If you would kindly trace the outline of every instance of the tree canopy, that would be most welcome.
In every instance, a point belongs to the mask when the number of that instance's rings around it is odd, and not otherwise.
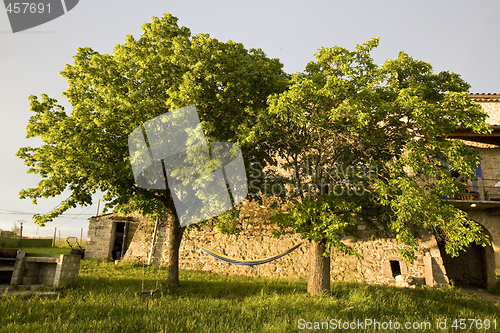
[[[68,112],[54,99],[42,93],[41,98],[30,96],[30,110],[34,112],[27,127],[27,138],[40,137],[43,141],[42,147],[22,147],[17,154],[29,168],[28,172],[38,174],[43,178],[36,187],[20,191],[21,198],[30,198],[35,203],[41,198],[57,196],[69,189],[71,196],[49,214],[34,216],[38,224],[43,225],[69,208],[92,203],[92,194],[98,190],[103,191],[107,206],[124,213],[135,211],[151,216],[161,216],[167,213],[168,193],[137,188],[134,184],[126,139],[132,130],[146,121],[166,112],[191,104],[196,105],[206,138],[210,141],[225,141],[238,143],[244,152],[252,150],[252,133],[258,113],[265,108],[268,95],[284,90],[286,83],[282,65],[277,59],[269,59],[261,49],[246,50],[242,44],[231,41],[222,42],[205,34],[193,36],[188,28],[177,26],[177,18],[166,13],[162,18],[153,18],[152,22],[144,24],[142,36],[137,40],[128,34],[124,44],[116,45],[113,54],[101,54],[88,47],[79,48],[72,64],[65,67],[61,74],[68,82],[68,89],[63,93],[73,108]],[[254,152],[250,158],[259,158]]]
[[[128,34],[124,44],[116,45],[112,55],[98,53],[89,47],[79,48],[72,65],[67,65],[60,74],[68,80],[68,89],[63,93],[73,108],[69,114],[55,99],[42,94],[41,98],[30,96],[32,116],[27,127],[27,137],[39,137],[44,141],[41,147],[22,147],[17,153],[29,168],[27,172],[39,174],[43,179],[35,187],[20,191],[20,198],[31,198],[34,203],[41,198],[58,196],[68,189],[71,195],[49,214],[34,216],[35,222],[42,226],[71,207],[92,204],[92,194],[99,190],[104,192],[105,209],[113,207],[114,211],[123,214],[134,212],[154,218],[163,218],[166,222],[168,238],[167,247],[168,284],[173,287],[179,287],[178,261],[179,250],[184,230],[179,221],[170,188],[156,190],[140,188],[135,183],[129,155],[128,138],[130,133],[145,122],[166,113],[195,103],[205,138],[210,142],[232,142],[238,144],[247,160],[259,160],[266,156],[253,151],[254,128],[260,111],[265,109],[268,95],[285,90],[287,77],[279,60],[268,58],[261,49],[246,50],[242,44],[231,41],[221,42],[207,34],[192,36],[188,28],[177,26],[177,18],[166,13],[162,18],[154,18],[142,27],[143,35],[137,40]]]
[[[275,152],[274,170],[281,170],[280,179],[286,179],[296,206],[287,212],[278,211],[273,220],[285,230],[290,227],[304,238],[321,245],[321,253],[327,257],[332,246],[354,255],[354,250],[341,241],[345,235],[358,235],[358,224],[364,224],[376,234],[389,234],[408,247],[401,254],[412,261],[421,231],[426,230],[446,240],[446,250],[454,256],[471,242],[486,244],[487,240],[479,225],[467,218],[466,213],[446,203],[442,197],[454,198],[462,192],[466,186],[450,174],[450,169],[471,178],[475,177],[474,171],[479,162],[479,156],[474,150],[458,140],[449,140],[446,136],[459,126],[468,128],[477,133],[487,133],[489,128],[484,121],[487,116],[480,106],[466,96],[469,86],[458,74],[447,72],[434,73],[431,64],[415,60],[404,52],[378,66],[373,61],[369,53],[380,43],[377,38],[356,47],[354,52],[341,47],[321,48],[316,55],[316,61],[309,63],[304,72],[293,75],[289,89],[269,97],[268,125],[262,133],[261,147]]]

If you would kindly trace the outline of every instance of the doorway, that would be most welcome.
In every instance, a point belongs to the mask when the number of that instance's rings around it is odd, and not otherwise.
[[[472,244],[464,251],[460,251],[458,257],[452,257],[445,252],[445,241],[439,241],[438,246],[441,254],[448,278],[454,282],[458,286],[468,286],[487,287],[487,273],[485,256],[485,247],[476,244]]]
[[[114,222],[113,231],[114,229],[113,236],[113,244],[111,254],[112,260],[120,260],[125,253],[127,249],[128,237],[128,226],[129,222]]]

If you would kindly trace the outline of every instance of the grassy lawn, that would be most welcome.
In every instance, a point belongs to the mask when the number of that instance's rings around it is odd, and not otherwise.
[[[71,249],[65,240],[56,240],[55,246],[51,247],[24,247],[28,253],[36,253],[57,254],[70,254]],[[76,244],[74,240],[72,238],[71,242],[71,246],[72,245],[74,249],[80,249]],[[85,247],[85,241],[84,239],[82,246],[84,249]]]
[[[334,331],[338,320],[350,322],[351,329],[339,329],[343,332],[375,331],[440,332],[452,331],[463,332],[491,332],[500,331],[500,304],[488,303],[477,298],[462,296],[453,288],[437,290],[422,289],[406,289],[350,283],[332,283],[332,297],[315,298],[306,296],[306,282],[301,280],[285,280],[217,275],[208,273],[181,271],[181,289],[171,290],[160,285],[160,292],[155,295],[140,296],[136,294],[141,290],[144,276],[144,289],[155,289],[158,272],[157,267],[146,267],[143,274],[143,265],[118,265],[89,260],[83,260],[77,285],[66,289],[56,298],[33,296],[27,298],[4,296],[0,301],[0,332],[208,332],[302,332],[328,321],[330,327],[318,331]],[[465,321],[467,329],[455,330],[451,328],[455,319],[477,319],[490,321],[490,329],[468,329],[472,321]],[[406,322],[423,328],[429,322],[431,329],[403,329]],[[447,330],[438,330],[435,323],[446,320]],[[395,326],[397,321],[401,326],[400,330],[383,329],[384,325]],[[159,282],[166,279],[166,269],[159,271]],[[372,326],[358,326],[357,319],[364,324],[366,320],[372,320]],[[381,329],[372,329],[376,320]],[[497,329],[493,329],[495,319]]]
[[[58,246],[54,247],[41,247],[25,248],[27,253],[36,253],[55,254],[69,254],[71,250],[69,247],[65,246]]]

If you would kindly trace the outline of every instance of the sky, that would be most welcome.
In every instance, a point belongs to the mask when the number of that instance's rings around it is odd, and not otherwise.
[[[47,213],[68,197],[68,193],[55,198],[41,199],[36,206],[29,200],[19,200],[19,190],[36,186],[41,179],[38,175],[28,174],[22,160],[14,155],[20,147],[41,145],[39,139],[26,139],[26,127],[30,116],[28,96],[46,94],[56,99],[70,112],[72,108],[61,95],[67,88],[67,81],[58,74],[66,64],[71,64],[78,47],[90,47],[101,53],[112,53],[114,45],[124,43],[125,36],[130,34],[137,38],[141,36],[141,26],[153,17],[161,17],[166,11],[179,18],[178,24],[189,28],[193,34],[206,33],[222,41],[232,40],[243,44],[247,48],[261,48],[270,58],[279,58],[287,73],[301,72],[320,47],[342,46],[350,49],[374,37],[380,37],[380,46],[371,53],[375,62],[380,64],[387,59],[394,59],[403,50],[415,59],[431,63],[435,71],[449,71],[458,73],[471,85],[470,92],[483,93],[500,93],[500,44],[495,40],[500,28],[498,16],[500,0],[465,1],[461,0],[427,0],[413,1],[359,0],[257,1],[213,0],[209,1],[135,0],[81,0],[73,9],[62,16],[44,24],[18,33],[13,33],[4,7],[0,7],[0,115],[1,119],[0,144],[0,229],[10,230],[17,221],[24,221],[24,236],[52,237],[56,227],[61,237],[86,235],[89,217],[97,214],[98,193],[92,206],[75,208],[41,228],[34,224],[31,217],[33,213]]]

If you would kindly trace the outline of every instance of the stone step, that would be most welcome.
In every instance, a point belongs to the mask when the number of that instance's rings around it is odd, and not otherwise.
[[[4,266],[0,267],[0,272],[9,271],[14,271],[14,266]]]
[[[27,262],[46,263],[59,263],[60,259],[59,257],[25,257],[25,261]]]

